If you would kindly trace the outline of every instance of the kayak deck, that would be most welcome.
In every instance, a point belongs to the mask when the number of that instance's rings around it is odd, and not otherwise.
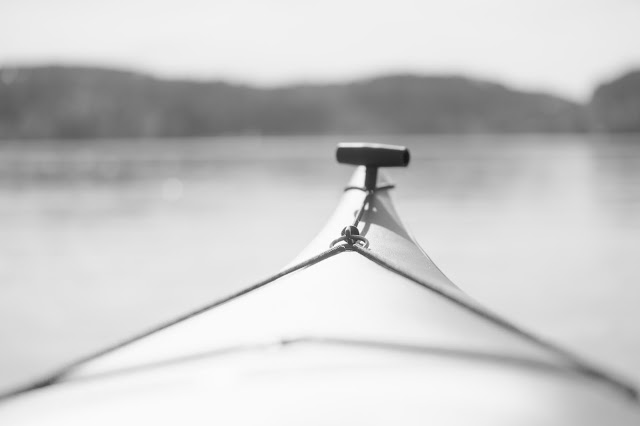
[[[344,252],[292,274],[192,318],[71,370],[64,380],[128,370],[228,349],[302,340],[320,340],[366,342],[394,347],[489,358],[494,357],[499,363],[508,360],[553,368],[568,367],[568,363],[558,355],[542,349],[525,339],[502,329],[405,278],[401,277],[354,252]]]

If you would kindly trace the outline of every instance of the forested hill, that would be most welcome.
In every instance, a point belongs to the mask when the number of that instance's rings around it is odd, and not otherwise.
[[[629,73],[610,82],[600,85],[595,91],[591,101],[591,106],[594,114],[598,119],[598,124],[602,130],[613,132],[640,132],[640,70]]]
[[[450,76],[395,75],[340,84],[302,85],[266,89],[220,82],[163,80],[140,74],[112,70],[72,67],[6,68],[0,71],[0,138],[94,138],[199,136],[233,134],[372,134],[503,132],[584,132],[592,127],[586,107],[551,95],[518,91],[497,84]]]

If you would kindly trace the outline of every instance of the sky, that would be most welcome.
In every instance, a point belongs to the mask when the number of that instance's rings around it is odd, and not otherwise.
[[[453,74],[501,82],[519,89],[551,92],[577,100],[587,100],[598,83],[614,78],[633,68],[640,68],[640,0],[344,0],[102,0],[0,0],[0,66],[51,64],[95,65],[130,69],[173,78],[221,79],[264,86],[294,83],[344,81],[388,73]]]

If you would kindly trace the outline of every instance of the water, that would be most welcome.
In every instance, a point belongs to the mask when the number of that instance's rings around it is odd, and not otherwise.
[[[245,138],[145,141],[13,142],[0,146],[0,390],[24,382],[72,360],[268,276],[288,262],[311,239],[331,213],[351,172],[350,167],[335,165],[333,150],[338,138]],[[438,265],[461,288],[496,311],[640,383],[640,337],[638,333],[640,290],[640,143],[638,136],[515,136],[379,137],[362,139],[409,145],[413,155],[409,169],[390,171],[398,186],[393,195],[402,219]]]

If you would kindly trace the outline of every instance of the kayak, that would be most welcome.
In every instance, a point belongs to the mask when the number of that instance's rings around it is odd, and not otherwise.
[[[379,168],[408,166],[410,157],[407,148],[380,144],[351,143],[338,145],[337,160],[357,167],[332,217],[313,241],[284,269],[261,282],[77,362],[28,387],[0,399],[0,425],[227,424],[267,424],[290,425],[340,424],[537,425],[640,425],[640,407],[637,391],[623,380],[551,342],[529,332],[489,310],[457,287],[439,270],[402,224],[389,195],[394,185]]]

